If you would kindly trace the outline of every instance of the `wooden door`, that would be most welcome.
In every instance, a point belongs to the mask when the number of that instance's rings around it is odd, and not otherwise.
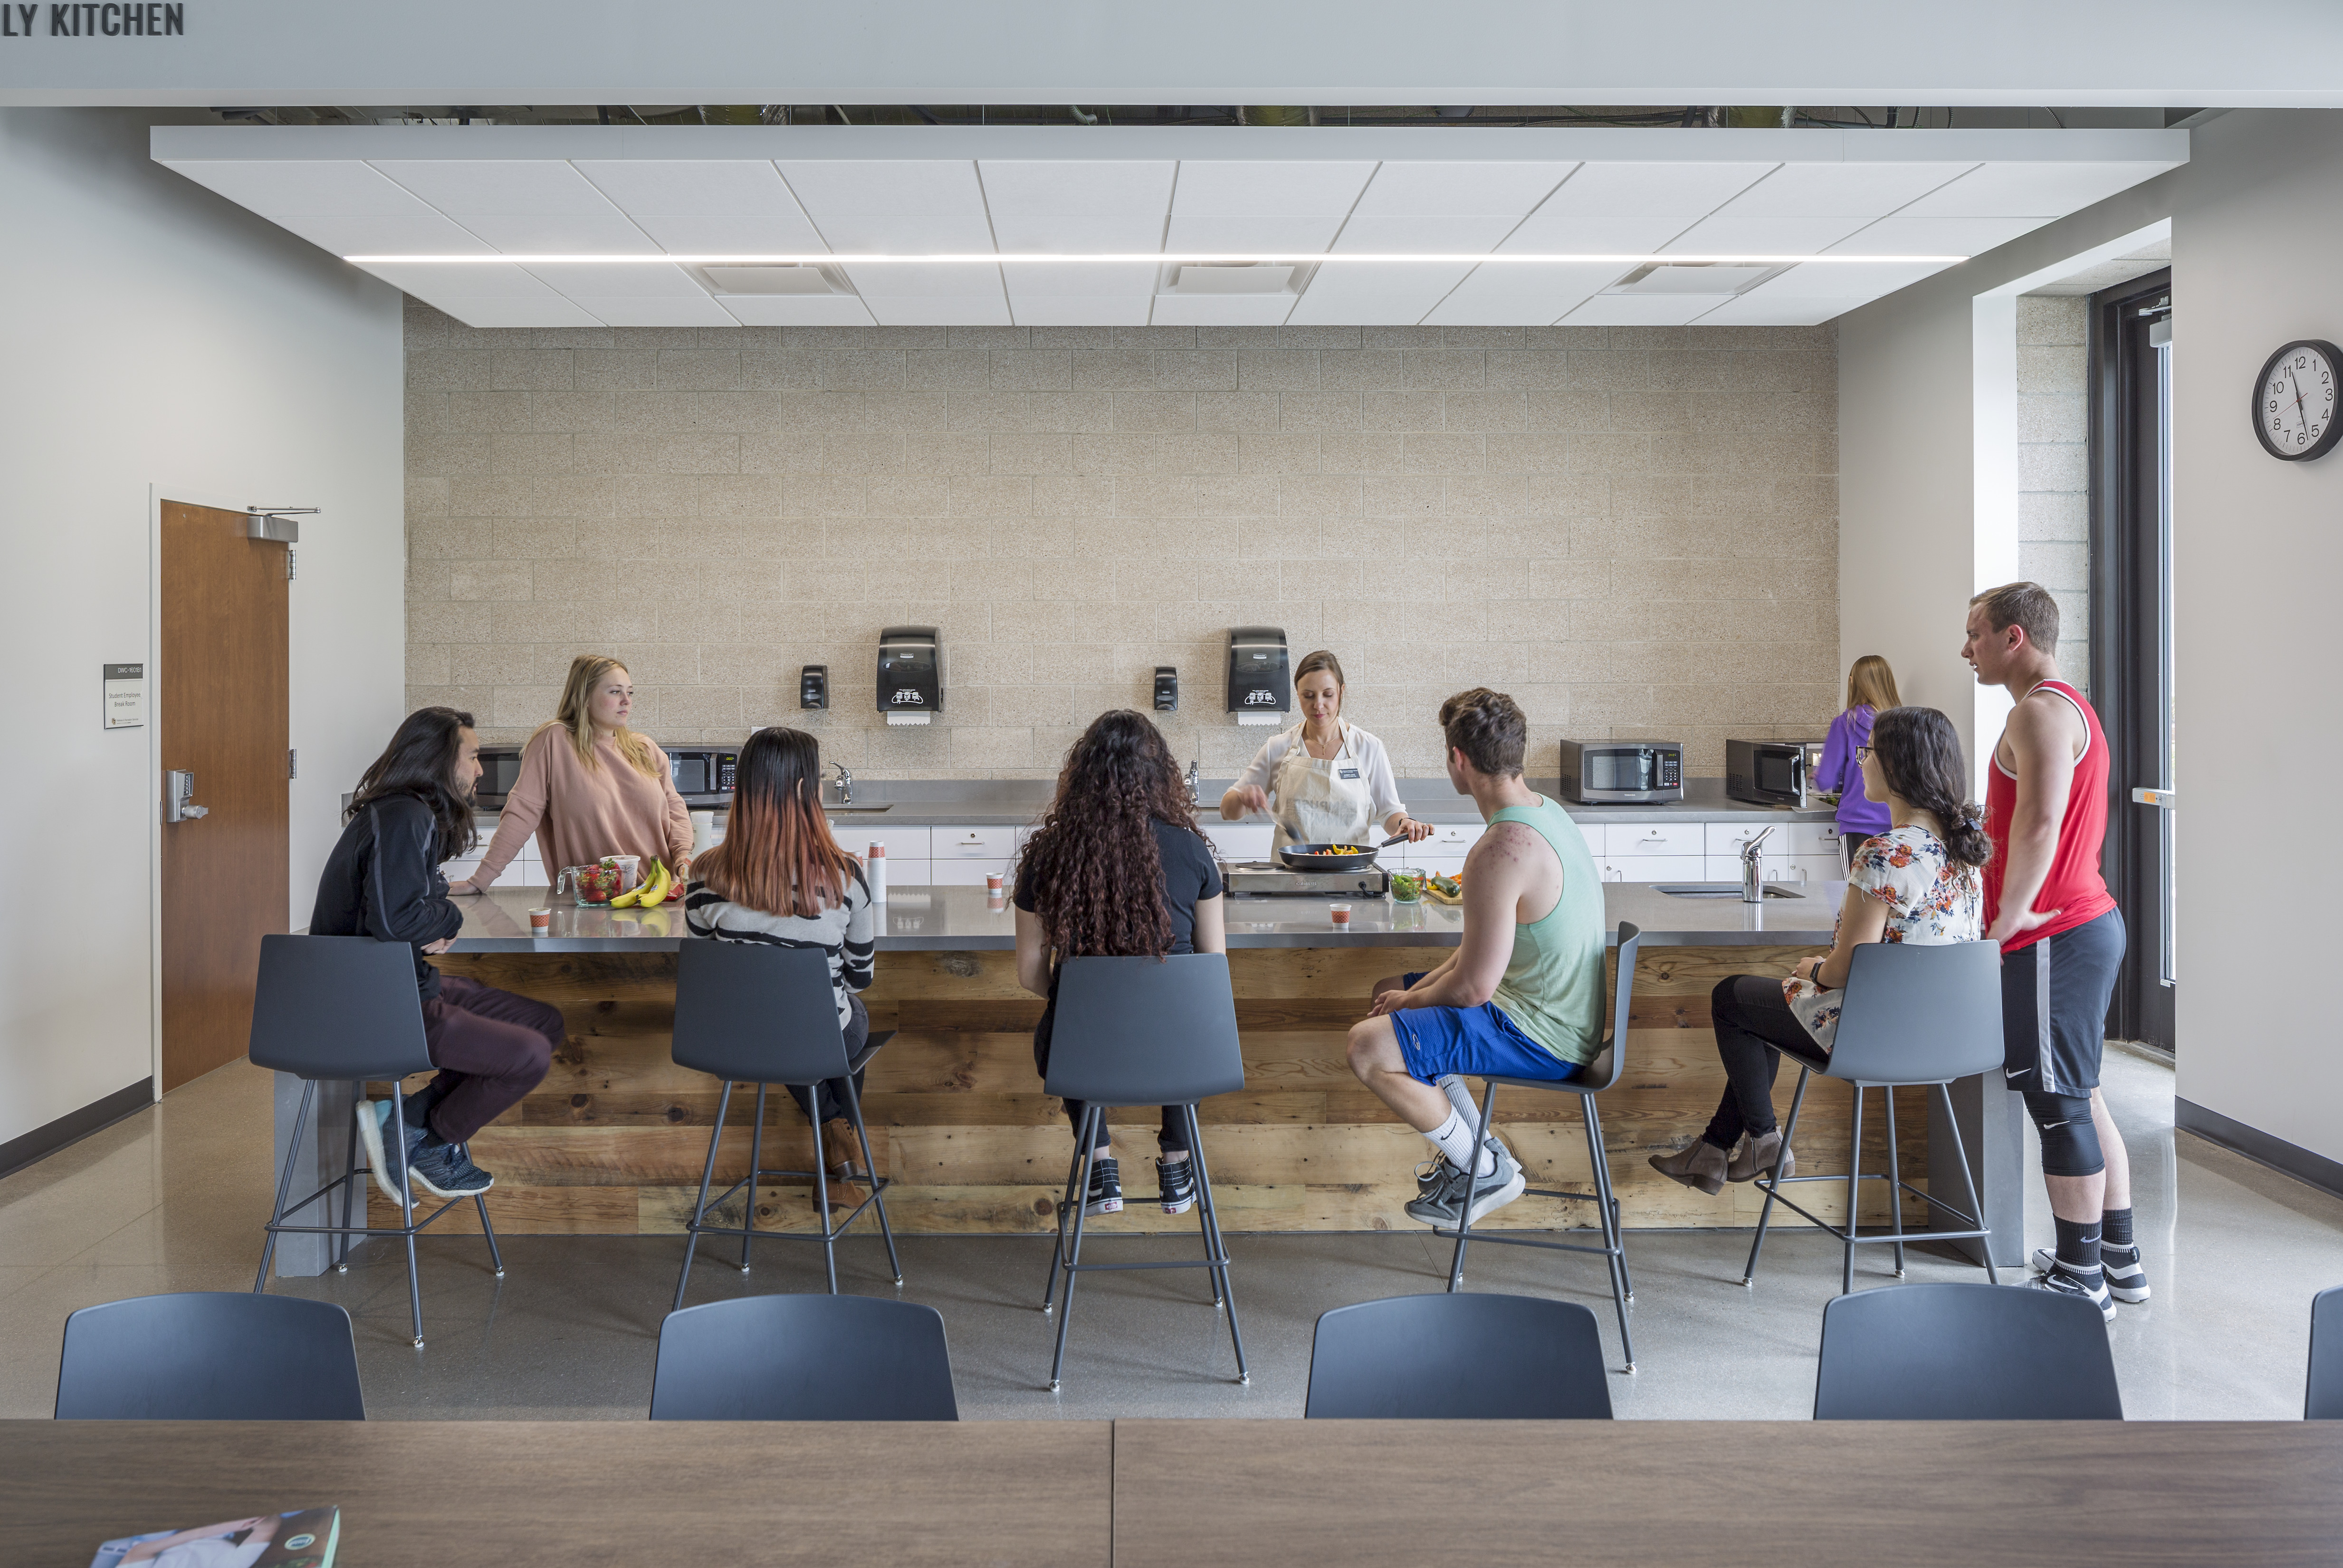
[[[158,767],[194,774],[191,799],[207,814],[161,827],[160,919],[163,1088],[166,1091],[243,1055],[247,1046],[260,937],[287,930],[289,874],[287,546],[248,538],[245,514],[167,501],[161,508],[159,664],[156,710]]]

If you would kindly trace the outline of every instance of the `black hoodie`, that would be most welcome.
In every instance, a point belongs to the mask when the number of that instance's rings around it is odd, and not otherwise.
[[[414,949],[418,990],[425,1000],[435,997],[439,988],[439,971],[423,958],[423,946],[457,934],[463,922],[462,913],[447,898],[447,883],[437,869],[437,824],[428,805],[413,796],[387,796],[360,808],[347,825],[326,865],[308,930],[311,935],[360,936],[409,943]]]

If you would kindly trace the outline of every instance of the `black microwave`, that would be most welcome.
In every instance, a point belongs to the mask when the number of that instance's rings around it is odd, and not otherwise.
[[[478,749],[478,757],[482,771],[476,787],[475,803],[478,809],[488,812],[500,812],[510,791],[517,781],[524,749],[518,745],[483,745]]]
[[[1808,743],[1801,741],[1748,740],[1728,739],[1726,792],[1731,799],[1753,803],[1802,809],[1809,805]]]
[[[1684,799],[1683,749],[1681,743],[1665,741],[1561,741],[1560,789],[1565,801],[1583,804],[1639,804],[1680,801]]]

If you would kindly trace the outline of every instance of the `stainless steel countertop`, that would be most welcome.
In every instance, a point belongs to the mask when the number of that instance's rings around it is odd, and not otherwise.
[[[1604,883],[1606,927],[1634,922],[1651,946],[1825,945],[1841,900],[1843,883],[1811,883],[1796,897],[1769,898],[1761,907],[1744,904],[1737,897],[1686,898],[1660,893],[1648,884]],[[455,900],[466,915],[452,952],[660,952],[676,950],[687,935],[680,903],[650,911],[577,907],[567,899],[552,903],[552,935],[539,940],[529,933],[528,913],[545,890],[496,888],[484,895]],[[1462,910],[1428,901],[1410,906],[1383,900],[1352,899],[1352,925],[1339,931],[1332,925],[1327,899],[1232,898],[1225,905],[1230,949],[1453,946],[1461,940]],[[885,922],[876,942],[880,951],[1002,950],[1014,949],[1014,917],[1005,900],[995,902],[979,887],[896,887],[881,909]]]

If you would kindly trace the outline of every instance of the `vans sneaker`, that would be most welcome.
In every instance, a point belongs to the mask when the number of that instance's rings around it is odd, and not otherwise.
[[[1168,1216],[1186,1212],[1195,1202],[1197,1191],[1193,1174],[1192,1160],[1177,1161],[1158,1161],[1160,1201],[1161,1211]]]
[[[1120,1184],[1118,1161],[1112,1158],[1098,1158],[1092,1163],[1084,1204],[1084,1213],[1091,1215],[1116,1213],[1122,1211],[1123,1201]]]

